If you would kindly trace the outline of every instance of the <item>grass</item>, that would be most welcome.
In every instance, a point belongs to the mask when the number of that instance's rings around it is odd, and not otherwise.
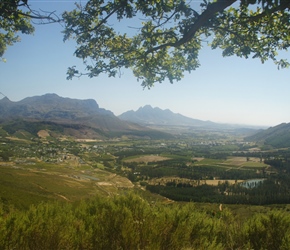
[[[156,155],[139,155],[141,156],[128,157],[124,159],[123,160],[123,161],[128,162],[153,162],[162,161],[170,159],[170,158],[162,156]]]
[[[168,154],[166,154],[166,153],[164,154],[159,154],[162,156],[167,157],[171,159],[179,160],[188,161],[192,160],[191,156],[185,155]]]
[[[125,178],[111,174],[111,173],[97,169],[88,168],[88,166],[74,168],[66,166],[43,163],[39,163],[34,165],[28,165],[18,164],[20,165],[2,163],[0,166],[1,173],[0,178],[0,199],[7,205],[13,204],[17,208],[22,209],[26,209],[32,204],[37,204],[41,202],[56,200],[70,202],[88,198],[95,195],[107,195],[111,193],[118,193],[120,188],[131,188],[132,184]]]
[[[94,168],[105,169],[105,166],[101,163],[94,163],[93,166]]]
[[[224,160],[218,159],[211,159],[205,158],[203,159],[196,164],[208,165],[219,164],[223,163]]]
[[[264,162],[260,162],[260,158],[256,157],[251,157],[248,161],[246,157],[231,157],[225,160],[219,159],[203,159],[196,164],[205,165],[214,165],[218,167],[224,167],[239,168],[243,167],[258,168],[264,168],[268,166],[269,165],[262,163]]]
[[[247,162],[243,164],[244,167],[257,168],[264,168],[270,166],[268,165],[263,163],[257,162]]]

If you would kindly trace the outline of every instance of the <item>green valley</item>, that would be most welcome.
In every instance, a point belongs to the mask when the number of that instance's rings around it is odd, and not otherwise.
[[[98,108],[94,102],[70,100],[64,100],[54,95],[48,95],[41,98],[62,103],[59,107],[60,112],[50,112],[35,111],[31,107],[46,109],[49,102],[42,101],[43,105],[27,106],[27,114],[30,118],[11,118],[13,109],[3,112],[8,117],[2,121],[0,129],[0,249],[151,249],[289,249],[290,243],[289,225],[290,221],[290,150],[285,143],[286,125],[280,126],[284,130],[279,133],[279,127],[255,134],[255,129],[219,125],[210,123],[190,126],[191,120],[184,119],[188,124],[183,126],[150,124],[140,125],[120,120],[109,112]],[[67,110],[82,107],[77,113],[79,117],[73,120],[66,118],[75,115]],[[90,105],[97,111],[93,115],[81,116]],[[180,117],[166,111],[174,121]],[[12,104],[6,100],[11,105],[17,105],[19,110],[25,103]],[[49,113],[53,120],[45,117]],[[36,114],[42,118],[33,118]],[[154,109],[160,114],[161,110]],[[168,117],[159,115],[164,119]]]

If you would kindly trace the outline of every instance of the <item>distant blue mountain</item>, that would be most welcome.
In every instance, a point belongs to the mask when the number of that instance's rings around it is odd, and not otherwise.
[[[137,124],[124,121],[115,116],[111,111],[100,108],[96,101],[92,99],[85,100],[81,100],[61,97],[55,94],[44,94],[46,95],[29,97],[17,102],[12,102],[6,97],[0,100],[0,123],[8,129],[13,125],[13,129],[9,129],[15,131],[21,129],[27,130],[31,126],[39,128],[41,124],[45,130],[47,127],[47,123],[61,125],[63,126],[63,131],[69,131],[70,135],[72,134],[72,130],[74,130],[73,134],[76,134],[85,138],[97,137],[98,134],[112,136],[124,135],[161,138],[168,137],[168,135],[164,133],[143,127]],[[32,124],[36,122],[37,126]]]
[[[139,108],[137,111],[130,110],[118,116],[120,119],[137,123],[141,125],[172,126],[180,126],[203,127],[207,127],[220,126],[222,125],[209,121],[204,121],[187,117],[177,113],[174,113],[168,109],[164,110],[157,107],[154,108],[149,105],[144,106]]]
[[[2,119],[13,118],[19,117],[38,119],[75,119],[95,115],[106,115],[115,116],[112,112],[104,109],[100,109],[96,101],[92,99],[85,100],[81,100],[66,98],[61,97],[55,94],[46,94],[41,96],[28,97],[18,102],[12,102],[6,97],[0,100],[0,115]]]

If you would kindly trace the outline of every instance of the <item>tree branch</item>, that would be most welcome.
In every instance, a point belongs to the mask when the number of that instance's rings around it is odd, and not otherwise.
[[[168,43],[157,46],[149,50],[148,50],[146,54],[148,54],[161,49],[169,46],[172,47],[178,47],[184,44],[193,38],[197,31],[207,23],[215,14],[224,10],[231,5],[237,1],[238,0],[218,0],[217,2],[211,3],[208,6],[205,11],[200,14],[197,19],[189,28],[187,32],[181,39],[174,43]]]
[[[218,1],[212,3],[208,5],[207,9],[200,15],[194,24],[192,24],[188,31],[182,39],[180,39],[176,46],[179,46],[189,41],[201,27],[205,25],[215,14],[224,10],[238,0],[216,0]]]
[[[107,20],[115,13],[120,9],[120,5],[118,8],[116,8],[108,14],[105,18],[101,20],[99,24],[95,27],[91,29],[88,30],[88,32],[94,31],[98,30],[99,27],[105,23],[106,23]]]
[[[55,19],[51,17],[52,14],[53,16],[54,12],[51,12],[48,16],[36,15],[35,14],[33,15],[21,12],[16,12],[18,11],[14,12],[17,13],[19,15],[31,18],[31,19],[46,20],[54,22],[58,22],[62,21],[59,19]]]
[[[287,8],[290,9],[290,2],[284,1],[286,2],[281,3],[281,5],[277,6],[267,10],[268,11],[263,11],[263,12],[259,14],[248,18],[249,21],[257,21],[262,18],[266,16],[268,16],[274,13],[279,11],[283,11],[287,9]]]

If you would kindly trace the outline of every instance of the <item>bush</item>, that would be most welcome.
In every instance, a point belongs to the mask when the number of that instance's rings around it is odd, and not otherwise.
[[[289,249],[290,243],[290,215],[275,211],[264,215],[258,214],[244,222],[237,220],[229,211],[225,210],[214,213],[207,213],[196,210],[194,204],[190,203],[183,205],[174,204],[166,205],[156,203],[152,204],[131,192],[118,196],[105,198],[97,197],[91,200],[80,202],[76,204],[43,203],[36,206],[31,206],[28,211],[19,211],[11,210],[7,212],[0,205],[0,249],[58,250],[56,249],[104,249],[109,250],[122,249],[126,250],[147,249],[161,250],[198,249],[210,250],[245,249]]]

